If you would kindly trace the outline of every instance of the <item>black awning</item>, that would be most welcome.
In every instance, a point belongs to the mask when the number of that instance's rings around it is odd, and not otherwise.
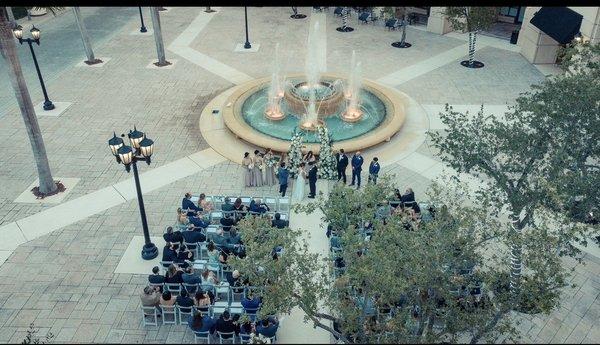
[[[543,7],[538,11],[536,12],[530,22],[532,24],[546,34],[561,44],[568,43],[572,41],[575,35],[579,32],[583,16],[576,12],[566,7]]]

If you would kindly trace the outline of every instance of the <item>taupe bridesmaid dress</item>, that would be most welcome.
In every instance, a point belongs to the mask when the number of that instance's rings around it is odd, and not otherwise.
[[[270,166],[266,166],[266,162],[272,159],[274,154],[268,153],[264,156],[265,166],[265,176],[264,181],[265,185],[271,186],[277,184],[275,176],[275,167],[274,165]]]
[[[248,167],[252,164],[252,159],[249,157],[243,158],[242,165],[244,169],[244,181],[245,187],[252,187],[253,185],[253,170]]]
[[[253,186],[259,187],[263,186],[263,173],[260,169],[259,167],[263,164],[263,158],[257,155],[253,158],[254,169],[252,170]]]

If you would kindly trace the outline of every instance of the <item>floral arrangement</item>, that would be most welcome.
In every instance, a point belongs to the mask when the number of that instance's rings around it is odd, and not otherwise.
[[[296,174],[298,168],[303,159],[302,148],[304,137],[303,133],[294,128],[291,140],[290,148],[287,154],[288,158],[289,167],[288,168],[290,172],[290,177],[294,178]]]
[[[317,128],[317,132],[320,143],[319,166],[318,172],[320,178],[333,180],[337,179],[337,163],[335,158],[333,154],[332,144],[332,140],[330,135],[326,126],[320,126]]]

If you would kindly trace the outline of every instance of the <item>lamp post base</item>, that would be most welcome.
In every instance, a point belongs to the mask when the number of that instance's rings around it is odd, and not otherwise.
[[[158,255],[158,249],[152,242],[144,245],[142,251],[142,258],[145,260],[151,260],[157,257]]]
[[[145,26],[143,26],[140,28],[140,32],[143,33],[147,32],[147,30]]]
[[[48,100],[44,102],[43,109],[46,110],[53,110],[55,107],[53,103],[49,100]]]
[[[290,18],[295,19],[302,19],[307,17],[306,15],[302,14],[293,14],[295,15],[291,15]]]
[[[250,42],[246,41],[244,45],[244,49],[249,49],[253,47],[251,45]]]
[[[337,31],[342,32],[350,32],[354,31],[354,28],[350,27],[346,26],[348,27],[340,27],[336,28]]]

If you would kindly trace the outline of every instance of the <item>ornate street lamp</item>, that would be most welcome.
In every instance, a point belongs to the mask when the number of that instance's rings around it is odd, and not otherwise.
[[[34,25],[30,31],[32,38],[23,39],[23,27],[19,25],[13,28],[13,34],[18,40],[21,45],[25,42],[27,42],[29,46],[37,73],[41,86],[43,94],[45,99],[43,107],[44,110],[51,110],[55,108],[54,104],[50,101],[47,93],[43,79],[32,44],[35,42],[38,45],[40,45],[40,37],[41,33],[39,29],[37,29]]]
[[[158,248],[151,242],[149,234],[145,210],[136,161],[143,160],[150,166],[154,142],[150,139],[142,132],[137,130],[134,125],[134,131],[129,131],[128,136],[131,146],[124,145],[124,141],[113,133],[113,137],[108,142],[109,147],[117,162],[123,164],[128,173],[133,166],[134,177],[144,236],[145,243],[142,249],[142,258],[145,260],[150,260],[158,257]],[[123,133],[121,136],[124,137]]]
[[[140,19],[141,23],[140,32],[144,33],[148,31],[147,30],[144,24],[142,12],[142,10],[141,6],[137,7],[139,8]]]

